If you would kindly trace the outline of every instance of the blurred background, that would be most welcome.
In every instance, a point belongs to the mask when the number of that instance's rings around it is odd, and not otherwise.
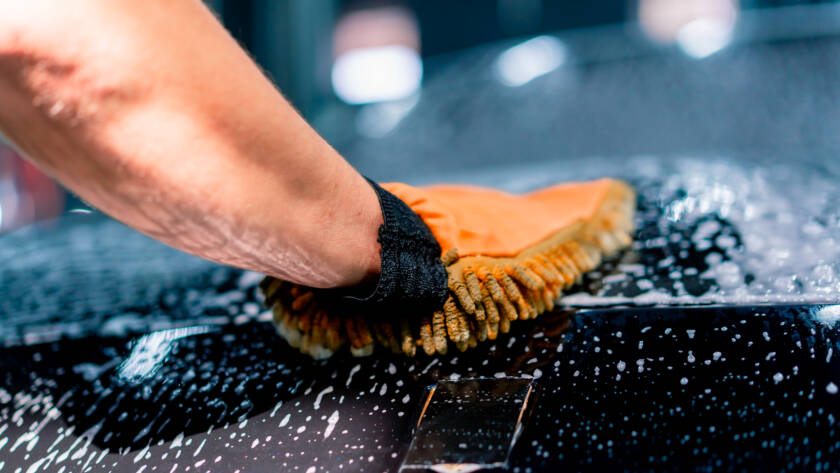
[[[591,156],[668,155],[707,153],[797,159],[831,160],[840,150],[840,65],[840,2],[807,0],[600,0],[591,2],[542,0],[206,0],[234,37],[244,46],[297,109],[355,166],[374,179],[434,180],[517,162],[538,163]],[[0,141],[0,233],[72,212],[91,212],[87,205],[65,191]]]

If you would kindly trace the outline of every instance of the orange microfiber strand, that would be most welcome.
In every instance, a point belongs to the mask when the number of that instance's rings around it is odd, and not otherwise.
[[[376,345],[393,352],[413,356],[419,348],[428,355],[445,354],[453,347],[461,351],[509,331],[513,321],[532,319],[553,308],[563,291],[579,281],[582,274],[597,267],[602,258],[630,245],[636,194],[627,184],[610,178],[591,182],[562,184],[520,196],[489,189],[465,186],[445,186],[418,188],[398,183],[383,186],[410,207],[429,227],[442,248],[441,259],[447,270],[449,295],[442,307],[430,313],[413,313],[382,315],[352,313],[352,308],[320,301],[317,290],[267,277],[261,285],[268,306],[272,308],[278,332],[294,347],[316,358],[328,357],[347,344],[355,356],[370,355]]]

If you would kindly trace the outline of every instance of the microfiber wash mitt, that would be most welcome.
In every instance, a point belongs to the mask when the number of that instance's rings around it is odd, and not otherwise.
[[[294,347],[317,358],[328,357],[347,344],[355,356],[370,355],[376,346],[413,357],[418,349],[428,355],[445,354],[452,348],[462,351],[509,331],[513,321],[532,319],[552,309],[565,290],[580,280],[582,274],[597,267],[603,258],[631,244],[636,195],[630,186],[618,180],[602,179],[597,181],[560,184],[519,196],[492,189],[454,185],[419,188],[400,183],[372,184],[379,197],[385,223],[379,229],[382,271],[374,292],[362,296],[335,289],[323,291],[267,277],[261,285],[267,305],[272,308],[278,332]]]

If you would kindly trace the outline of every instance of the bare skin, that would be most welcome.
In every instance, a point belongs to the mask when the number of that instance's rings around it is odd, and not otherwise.
[[[0,132],[30,159],[91,204],[136,229],[174,247],[220,263],[249,269],[315,288],[350,286],[375,279],[380,265],[377,231],[383,220],[375,193],[365,180],[301,118],[199,0],[27,0],[0,0]]]

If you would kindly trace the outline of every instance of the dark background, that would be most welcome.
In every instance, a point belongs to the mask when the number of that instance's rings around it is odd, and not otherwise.
[[[429,180],[486,165],[505,164],[512,160],[544,161],[610,155],[736,152],[785,156],[830,156],[840,150],[833,136],[840,120],[834,84],[838,81],[835,38],[840,30],[840,6],[834,1],[750,0],[603,0],[592,2],[545,0],[206,0],[234,37],[243,45],[296,108],[359,170],[375,178]],[[60,187],[0,141],[0,233],[69,213],[94,211]],[[423,69],[416,87],[400,97],[374,97],[357,104],[335,93],[334,65],[345,53],[391,45],[406,45]],[[565,56],[522,86],[501,86],[493,78],[493,68],[507,48],[542,35],[550,38]],[[355,65],[354,72],[365,79],[387,71],[389,64]],[[342,37],[337,32],[361,11],[367,18]],[[690,50],[710,38],[719,43],[699,54]],[[392,30],[375,22],[389,16]]]

